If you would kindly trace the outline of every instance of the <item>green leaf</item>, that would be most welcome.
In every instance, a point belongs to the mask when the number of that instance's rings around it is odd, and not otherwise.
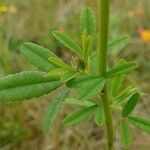
[[[91,57],[90,57],[90,63],[89,64],[90,65],[90,73],[95,75],[95,74],[98,74],[98,61],[97,61],[97,53],[96,53],[95,52],[93,53],[94,55],[91,55]],[[95,53],[95,54],[94,53]]]
[[[122,117],[124,117],[124,118],[128,116],[134,109],[136,105],[137,105],[139,101],[140,95],[139,93],[136,93],[131,96],[131,97],[127,102],[123,108],[122,113]]]
[[[74,71],[74,69],[72,67],[65,63],[60,59],[56,57],[50,57],[48,58],[49,62],[50,62],[54,65],[58,67],[63,68],[69,70]]]
[[[56,78],[46,77],[44,73],[39,72],[35,71],[31,71],[27,72],[28,71],[20,73],[9,75],[5,77],[0,78],[0,100],[8,101],[9,100],[13,101],[16,100],[23,100],[27,99],[27,100],[32,98],[41,96],[42,95],[47,94],[53,90],[54,90],[60,86],[61,85],[60,81]]]
[[[97,106],[98,105],[94,105],[94,106],[83,108],[70,114],[65,118],[63,122],[65,126],[72,125],[77,123],[83,120],[84,119],[89,118],[89,114],[90,115],[96,110]]]
[[[51,77],[59,77],[61,82],[63,83],[68,81],[75,77],[77,73],[74,71],[67,70],[63,68],[56,68],[52,69],[52,70],[48,72],[48,76]]]
[[[24,45],[23,43],[20,49],[21,52],[30,63],[36,66],[41,70],[47,72],[53,68],[55,67],[55,66],[51,64],[48,60],[49,57],[56,57],[56,55],[55,55],[47,49],[45,49],[45,48],[29,42],[25,42]]]
[[[120,92],[120,90],[123,79],[124,76],[122,75],[118,75],[120,76],[117,76],[112,79],[111,88],[111,95],[112,97],[116,97]],[[117,66],[122,64],[126,62],[125,61],[124,59],[120,59],[117,63],[116,66],[117,68]]]
[[[54,31],[52,32],[54,36],[55,36],[58,41],[59,39],[60,44],[61,43],[66,47],[76,54],[80,56],[82,55],[82,51],[80,47],[75,43],[76,42],[72,40],[67,34],[57,31]]]
[[[81,14],[80,19],[81,32],[83,32],[85,29],[88,33],[88,34],[93,36],[95,33],[95,18],[93,14],[93,10],[92,12],[91,8],[85,8]]]
[[[117,76],[112,79],[111,90],[111,95],[114,97],[118,95],[120,90],[122,81],[123,81],[123,77],[120,75],[121,76]]]
[[[86,31],[82,33],[82,42],[83,56],[84,61],[87,63],[92,49],[93,43],[93,37],[91,35],[87,36],[87,32]]]
[[[100,127],[105,123],[105,119],[104,110],[102,106],[99,106],[97,109],[95,119],[95,123]]]
[[[119,65],[106,73],[105,77],[109,78],[124,74],[126,74],[134,70],[137,66],[138,65],[134,62],[126,62],[124,63]]]
[[[132,141],[132,134],[130,129],[125,121],[122,121],[120,125],[120,130],[121,138],[121,142],[123,146],[123,147],[128,148],[130,148]]]
[[[58,97],[54,100],[53,101],[49,106],[47,112],[45,114],[43,124],[43,131],[46,132],[47,132],[50,127],[52,127],[57,116],[58,112],[59,112],[63,102],[66,97],[68,96],[70,89],[66,88],[68,89],[66,89],[58,95]]]
[[[114,106],[115,105],[119,104],[125,101],[128,101],[132,95],[136,92],[136,89],[131,86],[130,86],[126,88],[121,92],[121,93],[112,100]]]
[[[82,86],[84,84],[90,80],[95,79],[99,79],[99,76],[91,75],[83,75],[85,76],[80,76],[73,79],[67,82],[67,86],[69,87],[78,88]]]
[[[66,70],[63,68],[56,68],[52,69],[52,70],[48,72],[48,76],[53,77],[59,76],[57,77],[59,77],[63,75],[67,72],[69,71],[67,70]]]
[[[112,40],[112,41],[108,43],[108,49],[110,49],[114,47],[128,42],[129,38],[129,36],[127,35],[123,35],[117,38],[118,39]]]
[[[77,74],[75,71],[68,71],[62,76],[60,76],[61,83],[62,81],[63,83],[68,81],[74,78]]]
[[[138,117],[129,116],[128,118],[129,122],[135,126],[136,127],[148,133],[150,133],[150,120],[143,119]]]
[[[84,101],[78,100],[74,98],[67,98],[66,100],[65,98],[64,104],[70,104],[82,106],[88,107],[96,105],[96,104],[90,101]]]
[[[89,80],[86,82],[82,84],[82,86],[77,89],[78,98],[81,99],[87,100],[93,97],[98,95],[100,93],[104,86],[106,81],[104,78],[99,78],[97,79],[93,79]]]

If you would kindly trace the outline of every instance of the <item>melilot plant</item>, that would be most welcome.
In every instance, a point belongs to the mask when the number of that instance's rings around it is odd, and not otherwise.
[[[95,18],[91,9],[86,7],[81,14],[80,20],[81,32],[81,47],[65,33],[58,31],[53,31],[53,34],[57,40],[72,52],[74,55],[69,65],[55,55],[55,54],[45,48],[29,42],[22,44],[21,48],[21,52],[29,62],[37,67],[41,71],[27,71],[0,78],[0,100],[7,101],[16,101],[27,100],[47,94],[63,85],[64,89],[49,106],[44,118],[43,125],[43,131],[46,132],[53,124],[61,107],[66,104],[78,105],[80,109],[71,113],[64,119],[63,123],[65,126],[77,124],[84,119],[88,118],[92,115],[94,115],[94,122],[100,127],[106,124],[107,142],[107,150],[114,150],[114,132],[118,127],[120,130],[121,138],[121,142],[124,147],[129,148],[132,140],[132,134],[129,127],[131,125],[150,133],[150,120],[142,119],[131,114],[135,107],[138,103],[140,98],[139,92],[132,84],[122,87],[123,80],[125,80],[127,74],[134,70],[138,65],[133,61],[127,61],[123,59],[119,60],[114,67],[108,66],[107,53],[111,53],[111,49],[120,44],[125,44],[128,40],[128,35],[123,35],[108,43],[109,10],[109,0],[99,0],[99,34],[98,47],[97,51],[93,51],[93,45],[95,37],[96,28],[95,23]],[[112,112],[117,112],[120,114],[120,118],[115,118]],[[69,93],[73,90],[76,94],[73,98]]]

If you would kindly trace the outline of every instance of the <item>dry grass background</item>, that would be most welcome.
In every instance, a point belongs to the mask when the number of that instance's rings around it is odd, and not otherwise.
[[[64,48],[52,37],[51,32],[54,29],[64,30],[70,34],[76,41],[80,42],[79,38],[79,11],[85,6],[91,6],[97,15],[97,1],[85,0],[82,1],[78,0],[33,0],[6,0],[4,1],[0,1],[0,7],[5,3],[8,8],[7,12],[0,13],[0,60],[1,64],[0,73],[1,75],[18,72],[21,70],[28,70],[35,69],[24,58],[20,56],[19,49],[20,44],[25,41],[31,41],[37,43],[55,51],[59,56],[69,60],[70,55],[64,51]],[[41,124],[43,116],[48,104],[53,100],[53,97],[59,92],[59,88],[57,91],[37,99],[29,100],[31,101],[12,104],[13,103],[0,103],[0,150],[102,150],[105,142],[104,128],[100,129],[93,123],[92,118],[86,120],[80,124],[69,128],[64,128],[61,123],[64,116],[69,112],[75,108],[73,107],[67,106],[60,112],[54,127],[46,134],[43,134],[41,130]],[[128,47],[120,55],[128,59],[136,59],[140,65],[139,69],[130,75],[129,79],[137,86],[139,90],[143,92],[143,100],[134,113],[143,117],[149,118],[150,114],[150,103],[149,99],[150,97],[149,93],[150,87],[150,43],[145,43],[141,38],[138,32],[138,28],[150,29],[149,23],[150,19],[149,0],[111,0],[112,7],[111,8],[110,39],[111,39],[123,33],[129,33],[131,37]],[[133,129],[134,141],[131,150],[150,150],[150,136],[137,130]],[[123,150],[119,143],[119,134],[116,135],[116,150]],[[118,54],[115,51],[109,56],[112,62]]]

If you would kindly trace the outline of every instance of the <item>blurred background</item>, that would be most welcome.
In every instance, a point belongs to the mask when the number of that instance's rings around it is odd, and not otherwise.
[[[79,19],[80,11],[86,6],[92,7],[96,17],[97,15],[97,0],[26,0],[0,0],[0,77],[12,73],[16,73],[25,70],[37,70],[20,55],[19,48],[22,43],[26,41],[30,41],[36,43],[54,51],[58,56],[64,59],[70,59],[70,54],[66,52],[64,47],[58,43],[52,35],[51,32],[55,29],[66,32],[80,44],[80,34]],[[65,111],[61,111],[53,128],[46,134],[42,133],[41,125],[44,114],[48,104],[50,103],[59,90],[43,97],[25,102],[15,103],[6,103],[0,102],[0,150],[79,150],[103,150],[103,146],[105,142],[104,133],[104,129],[99,129],[92,120],[87,120],[75,126],[67,128],[64,128],[61,123],[64,116],[75,107],[65,107]],[[139,68],[129,76],[130,82],[131,80],[143,94],[141,104],[134,113],[143,117],[150,117],[150,38],[150,0],[111,0],[110,32],[109,39],[113,39],[123,34],[129,34],[130,36],[129,44],[125,46],[116,48],[109,53],[109,58],[112,62],[120,56],[129,60],[135,59],[139,64]],[[134,128],[133,129],[134,141],[131,150],[150,150],[150,136]],[[117,150],[121,150],[124,149],[120,146],[119,141],[120,137],[116,136],[116,144]]]

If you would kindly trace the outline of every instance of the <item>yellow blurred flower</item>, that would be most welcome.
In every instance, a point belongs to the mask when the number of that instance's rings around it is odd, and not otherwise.
[[[17,12],[17,8],[13,5],[8,6],[4,5],[0,5],[0,13],[6,13],[7,12],[11,14],[16,14]]]
[[[139,34],[140,32],[141,39],[145,42],[150,42],[150,30],[148,30],[140,29]]]
[[[0,13],[4,13],[8,11],[8,7],[4,5],[0,5]]]

